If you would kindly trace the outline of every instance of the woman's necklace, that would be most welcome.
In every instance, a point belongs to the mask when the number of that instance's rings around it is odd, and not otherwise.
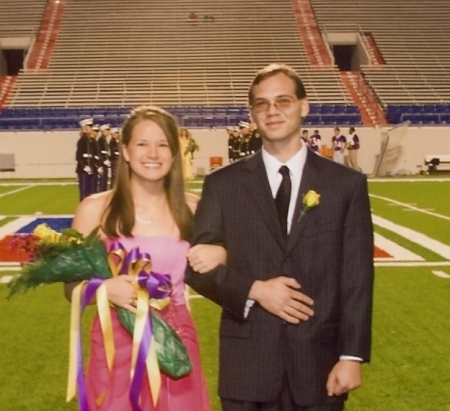
[[[148,220],[141,218],[136,212],[135,214],[136,219],[139,223],[143,224],[148,225],[152,224],[152,220]]]
[[[161,205],[163,206],[153,208],[138,206],[135,212],[136,221],[141,224],[148,225],[155,224],[159,219],[163,217],[167,207],[167,203]],[[145,218],[146,216],[150,216],[150,218]],[[136,211],[139,210],[140,214]],[[141,216],[144,215],[144,217]]]

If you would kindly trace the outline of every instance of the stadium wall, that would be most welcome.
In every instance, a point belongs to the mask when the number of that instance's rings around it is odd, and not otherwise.
[[[20,131],[18,132],[0,132],[0,155],[9,154],[14,154],[15,171],[0,171],[0,178],[75,178],[75,154],[78,131],[28,132]],[[431,154],[450,154],[450,127],[409,127],[400,144],[395,162],[390,164],[392,174],[417,174],[424,166],[424,156]],[[227,132],[223,129],[191,129],[192,134],[200,147],[200,151],[195,153],[194,166],[194,173],[203,174],[209,172],[209,158],[213,156],[222,156],[224,165],[228,163]],[[358,160],[365,174],[372,174],[380,148],[382,132],[389,129],[365,128],[361,127],[356,129],[361,141],[361,147]],[[330,146],[333,133],[332,128],[319,128],[323,143]],[[341,132],[347,136],[347,127],[341,127]],[[308,128],[311,134],[314,128]]]

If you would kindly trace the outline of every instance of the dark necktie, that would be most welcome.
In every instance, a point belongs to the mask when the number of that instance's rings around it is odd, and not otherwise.
[[[283,232],[286,237],[288,233],[287,228],[287,219],[288,213],[291,194],[291,182],[289,170],[288,166],[283,166],[278,170],[282,175],[282,181],[277,192],[275,199],[275,203],[277,210],[280,223]]]

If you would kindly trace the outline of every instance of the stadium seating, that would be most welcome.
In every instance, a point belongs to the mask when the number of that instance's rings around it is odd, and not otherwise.
[[[126,107],[119,108],[103,107],[90,107],[61,109],[49,107],[45,108],[17,108],[5,108],[0,114],[0,128],[11,129],[51,130],[66,129],[76,129],[80,120],[87,117],[92,117],[95,123],[102,124],[108,123],[113,127],[120,127],[130,109]],[[165,106],[164,108],[177,118],[180,126],[194,128],[194,127],[205,128],[235,126],[241,121],[248,121],[249,116],[247,107],[243,106]],[[311,105],[311,113],[305,120],[305,125],[357,125],[361,124],[360,114],[355,106],[342,104],[328,105]]]
[[[2,0],[0,3],[0,38],[7,39],[13,37],[15,38],[32,37],[36,35],[39,29],[47,1],[45,0]]]
[[[72,117],[80,118],[87,115],[110,117],[118,107],[131,107],[143,104],[155,104],[167,107],[180,107],[181,113],[175,112],[182,125],[195,127],[236,125],[241,119],[248,120],[247,114],[243,115],[249,81],[257,70],[271,62],[282,62],[294,66],[304,78],[310,102],[321,105],[334,104],[352,105],[352,101],[340,79],[338,70],[333,66],[315,70],[311,68],[293,14],[291,3],[287,0],[277,2],[276,7],[271,3],[252,0],[244,3],[238,0],[212,2],[208,0],[153,2],[150,8],[147,0],[136,0],[132,2],[120,2],[79,0],[66,3],[61,28],[49,67],[46,71],[21,73],[14,90],[7,103],[7,108],[49,108],[49,112],[29,113],[38,118],[54,117],[55,107],[63,107],[68,110],[62,117],[68,117],[67,122],[49,121],[46,125],[68,126]],[[199,16],[198,23],[189,22],[187,17],[193,9]],[[355,113],[343,112],[342,125],[349,121],[348,114],[354,114],[360,124],[357,108]],[[99,112],[81,112],[81,108],[100,107]],[[214,16],[214,22],[202,19],[203,15]],[[236,112],[224,111],[224,107],[236,107]],[[331,121],[335,125],[339,113],[335,112]]]
[[[450,100],[449,74],[450,70],[450,30],[447,21],[450,11],[450,2],[446,1],[425,2],[420,0],[411,0],[404,4],[387,0],[378,0],[374,2],[363,2],[359,0],[344,0],[337,2],[333,0],[310,0],[319,26],[328,32],[358,32],[363,35],[369,33],[374,40],[386,64],[382,67],[368,65],[362,66],[363,74],[372,91],[381,102],[386,111],[390,123],[398,123],[407,120],[417,124],[432,124],[447,123]]]
[[[282,62],[292,65],[302,75],[312,106],[311,116],[306,120],[309,125],[333,125],[362,124],[359,112],[341,81],[337,67],[328,66],[317,68],[311,67],[289,0],[272,2],[231,0],[211,2],[207,0],[152,2],[150,8],[147,0],[112,2],[108,0],[67,0],[62,23],[48,71],[22,71],[0,118],[0,127],[35,128],[51,129],[76,127],[78,120],[86,116],[120,125],[130,107],[145,104],[157,104],[168,108],[179,120],[181,125],[192,127],[225,127],[248,119],[245,107],[249,80],[258,69],[270,62]],[[450,1],[426,2],[412,0],[406,8],[389,0],[380,0],[374,3],[357,0],[310,0],[319,27],[325,31],[370,33],[386,64],[382,67],[362,66],[364,78],[385,109],[390,123],[409,121],[419,124],[444,124],[449,122],[450,89],[447,82],[450,69],[450,30],[445,20],[450,13]],[[19,36],[37,32],[47,1],[3,0],[0,5],[0,36]],[[195,22],[189,21],[187,17],[194,10],[200,18]],[[215,21],[207,20],[204,16],[213,16]],[[10,109],[29,109],[15,112]]]

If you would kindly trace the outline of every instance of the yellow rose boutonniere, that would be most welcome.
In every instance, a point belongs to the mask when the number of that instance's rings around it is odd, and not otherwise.
[[[315,207],[320,204],[320,194],[313,190],[309,190],[303,197],[302,204],[303,202],[303,208],[297,221],[300,222],[301,218],[311,209]]]

